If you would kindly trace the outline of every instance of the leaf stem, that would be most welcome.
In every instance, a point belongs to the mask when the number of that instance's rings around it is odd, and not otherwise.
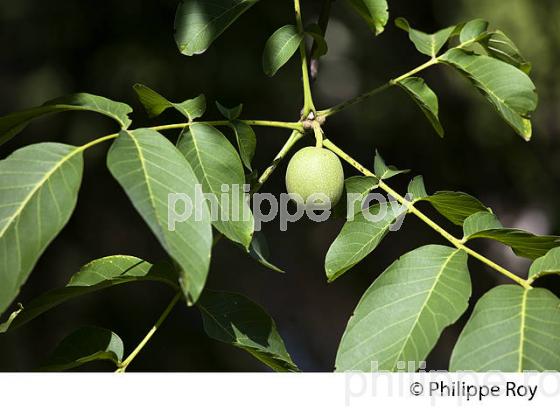
[[[121,363],[116,371],[118,373],[124,373],[130,364],[145,346],[151,338],[161,326],[166,319],[169,315],[173,308],[181,298],[182,293],[178,292],[170,302],[158,319],[142,340],[136,347],[130,355]]]
[[[404,206],[411,212],[446,239],[458,249],[465,251],[468,254],[527,289],[532,289],[529,282],[468,247],[459,239],[455,237],[414,206],[414,204],[402,196],[380,179],[378,186]],[[378,178],[375,174],[363,166],[351,157],[329,140],[323,140],[324,146],[331,150],[359,171],[365,175]]]
[[[257,181],[257,182],[252,188],[250,193],[252,194],[258,191],[267,180],[295,144],[303,137],[303,133],[296,130],[294,130],[286,142],[281,149],[277,154],[270,165],[265,169]]]
[[[395,78],[390,80],[383,84],[365,93],[327,109],[323,110],[317,112],[317,115],[323,117],[328,117],[356,104],[360,103],[365,100],[397,84],[401,81],[418,73],[440,62],[437,58],[433,58],[421,65]]]
[[[302,39],[299,46],[300,55],[304,97],[304,106],[302,112],[302,118],[306,119],[311,112],[315,113],[315,107],[313,102],[309,77],[307,55],[306,50],[305,39]],[[294,0],[294,4],[297,28],[299,33],[303,35],[304,31],[301,13],[300,0]]]

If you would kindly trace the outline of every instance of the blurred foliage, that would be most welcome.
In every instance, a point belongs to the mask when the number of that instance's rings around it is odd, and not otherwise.
[[[560,195],[557,188],[560,181],[560,78],[556,70],[560,60],[560,4],[555,0],[436,0],[421,2],[391,2],[391,19],[403,15],[420,30],[429,31],[480,16],[510,35],[531,63],[540,98],[532,143],[523,142],[461,77],[442,66],[429,70],[424,77],[440,98],[440,118],[447,136],[440,140],[420,111],[401,89],[393,89],[330,119],[325,129],[328,136],[362,163],[371,165],[376,147],[388,162],[424,175],[428,190],[449,189],[469,192],[491,206],[505,224],[544,234],[560,232]],[[301,107],[300,72],[295,61],[287,65],[271,80],[263,74],[260,62],[264,42],[279,27],[293,22],[291,2],[267,0],[257,4],[203,55],[189,58],[179,54],[173,39],[173,18],[177,1],[122,0],[118,2],[85,0],[75,2],[0,1],[0,37],[3,51],[0,57],[0,114],[24,108],[63,94],[86,91],[129,103],[135,107],[135,126],[150,125],[130,87],[137,81],[156,89],[171,100],[184,100],[204,92],[209,101],[218,99],[226,106],[244,103],[244,117],[295,120]],[[273,260],[287,271],[284,275],[269,271],[243,255],[235,246],[224,241],[214,250],[209,287],[243,292],[266,308],[273,316],[293,358],[302,370],[332,371],[338,341],[354,306],[371,281],[395,258],[419,245],[442,242],[434,233],[410,217],[400,232],[392,233],[374,253],[334,284],[327,285],[323,268],[325,252],[341,226],[340,219],[320,224],[302,221],[282,233],[275,222],[265,226]],[[75,214],[61,235],[43,256],[18,300],[24,302],[46,290],[62,285],[81,265],[95,258],[121,252],[154,261],[165,255],[105,168],[105,145],[87,154],[84,182]],[[104,326],[119,334],[130,351],[155,320],[171,296],[168,290],[153,284],[131,284],[64,305],[11,334],[0,337],[0,370],[27,370],[35,368],[68,332],[82,325]],[[381,36],[374,37],[358,16],[335,3],[328,31],[329,53],[321,62],[315,88],[317,108],[323,108],[372,88],[424,61],[402,32],[390,24]],[[158,334],[132,365],[131,370],[207,371],[263,370],[250,356],[205,337],[196,310],[176,309]],[[60,141],[78,144],[113,130],[111,121],[82,113],[69,113],[39,120],[0,150],[2,158],[22,145],[40,141]],[[259,130],[255,167],[262,171],[287,137],[285,130]],[[447,368],[450,350],[466,318],[446,331],[428,361],[429,368]],[[476,247],[520,273],[528,265],[503,247],[482,241]],[[475,298],[503,278],[474,262],[470,264]],[[315,21],[321,4],[320,0],[303,0],[305,22]],[[283,192],[283,165],[264,189],[274,193]],[[165,113],[161,121],[173,121],[174,113]],[[212,102],[209,117],[219,117]],[[106,369],[96,364],[84,369]],[[398,188],[406,188],[406,176]]]

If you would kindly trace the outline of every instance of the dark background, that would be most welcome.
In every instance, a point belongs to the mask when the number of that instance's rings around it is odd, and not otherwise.
[[[504,225],[526,229],[540,234],[559,233],[560,113],[560,6],[556,0],[434,0],[430,1],[390,1],[391,19],[405,15],[414,27],[430,32],[461,21],[481,16],[511,36],[534,66],[532,76],[539,90],[540,106],[534,117],[534,141],[526,143],[504,124],[488,103],[464,79],[445,67],[434,67],[423,75],[440,97],[440,118],[446,130],[446,138],[439,139],[414,103],[401,90],[393,89],[330,119],[324,128],[329,137],[363,164],[371,166],[376,147],[388,162],[424,175],[428,190],[463,190],[478,197],[499,215]],[[173,39],[173,23],[176,1],[22,0],[0,2],[0,115],[38,104],[54,97],[83,90],[132,104],[135,128],[149,124],[130,86],[139,81],[177,102],[205,92],[210,105],[206,118],[219,118],[212,101],[218,99],[225,104],[245,103],[243,118],[297,120],[302,101],[299,68],[295,58],[271,80],[261,72],[261,53],[267,37],[280,26],[293,22],[292,1],[262,1],[240,19],[201,56],[185,57],[178,52]],[[288,272],[281,275],[263,268],[225,240],[214,249],[208,287],[239,291],[261,304],[273,316],[296,363],[305,371],[332,371],[338,343],[348,319],[361,294],[390,263],[405,252],[425,244],[446,242],[411,215],[399,232],[390,234],[370,256],[333,284],[327,285],[323,268],[325,252],[342,225],[341,219],[319,224],[305,221],[290,225],[287,232],[279,232],[278,222],[265,225],[273,260]],[[105,167],[106,144],[87,151],[85,173],[77,209],[66,228],[43,255],[17,300],[25,303],[45,291],[65,284],[68,278],[89,260],[113,254],[131,254],[155,262],[165,254]],[[110,289],[62,305],[19,330],[0,336],[0,371],[32,370],[44,361],[57,343],[77,326],[91,324],[110,328],[122,337],[129,353],[155,321],[173,293],[159,284],[134,283]],[[322,62],[314,91],[317,108],[324,108],[365,91],[423,62],[405,35],[390,22],[382,36],[373,37],[364,23],[339,0],[334,3],[328,34],[330,52]],[[135,371],[258,371],[264,368],[246,353],[205,337],[198,311],[181,307],[174,310],[167,322],[129,368]],[[36,121],[19,136],[0,148],[2,158],[21,146],[42,140],[79,144],[114,131],[114,123],[96,114],[66,113]],[[263,171],[288,136],[287,130],[259,129],[255,166]],[[446,330],[428,360],[428,368],[446,369],[452,347],[470,311],[454,326]],[[522,275],[529,264],[504,247],[483,240],[472,245]],[[474,286],[473,303],[485,290],[508,280],[472,259],[469,264]],[[282,193],[285,162],[265,185],[264,192]],[[320,1],[303,0],[304,21],[316,21]],[[403,192],[410,177],[399,177],[392,183]],[[107,364],[92,364],[84,370],[110,369]],[[161,123],[177,121],[171,112],[161,117]],[[554,286],[554,277],[538,285]],[[299,145],[313,143],[309,137]]]

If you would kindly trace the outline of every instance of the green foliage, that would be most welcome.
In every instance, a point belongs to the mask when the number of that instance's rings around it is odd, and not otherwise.
[[[450,371],[472,371],[485,372],[489,371],[518,372],[531,370],[542,371],[547,370],[560,371],[560,345],[557,338],[560,333],[560,300],[548,290],[540,288],[530,290],[512,285],[503,285],[490,290],[479,300],[454,349],[451,359]]]
[[[377,35],[381,34],[384,30],[389,18],[388,5],[386,0],[346,0],[347,3],[364,19],[372,31]]]
[[[56,143],[40,143],[21,148],[0,162],[0,247],[0,312],[4,312],[20,291],[20,287],[24,284],[40,256],[48,245],[67,223],[76,205],[78,193],[81,184],[83,167],[82,148]]]
[[[280,28],[273,33],[267,41],[265,45],[262,60],[263,70],[267,76],[274,76],[281,67],[286,64],[298,49],[299,45],[303,40],[303,36],[294,25],[287,25]]]
[[[222,133],[212,126],[204,124],[193,124],[181,134],[177,147],[191,165],[196,176],[202,185],[205,193],[214,194],[217,199],[217,216],[227,214],[227,218],[222,216],[213,220],[214,226],[228,238],[248,248],[253,234],[253,217],[250,209],[242,195],[234,195],[233,186],[241,187],[244,183],[245,179],[241,160],[235,149]],[[222,188],[224,184],[231,188],[223,196]],[[244,214],[248,218],[242,218]]]
[[[12,313],[7,321],[0,325],[0,333],[19,328],[42,314],[72,299],[117,285],[138,281],[153,281],[163,283],[173,288],[178,289],[178,276],[174,269],[169,263],[165,262],[154,265],[133,256],[115,255],[94,260],[85,265],[70,278],[66,287],[49,291],[39,296]]]
[[[218,37],[241,15],[254,5],[259,0],[214,0],[210,2],[202,0],[182,0],[179,4],[175,16],[175,41],[181,53],[190,56],[202,53],[207,50],[214,40]]]
[[[117,365],[122,361],[124,352],[124,344],[120,337],[112,331],[103,328],[91,326],[87,326],[78,329],[66,337],[56,348],[51,355],[48,360],[39,370],[42,371],[59,371],[71,369],[93,361],[104,360],[110,361]]]
[[[193,211],[190,216],[183,221],[175,224],[174,230],[170,229],[168,206],[168,197],[177,193],[185,194],[190,198],[203,197],[196,176],[189,164],[177,149],[162,135],[150,129],[140,129],[133,131],[123,131],[119,137],[112,145],[107,157],[107,165],[112,174],[126,192],[133,205],[143,218],[166,251],[176,260],[181,268],[181,285],[189,303],[196,302],[205,284],[209,267],[212,236],[209,212],[205,203],[196,204],[198,215]]]
[[[531,282],[543,276],[551,274],[560,274],[560,247],[555,247],[546,253],[545,255],[538,258],[534,261],[530,267],[529,272],[529,279]]]
[[[400,17],[395,20],[396,26],[407,32],[408,32],[410,40],[412,41],[417,50],[421,53],[429,56],[435,58],[439,52],[449,39],[454,32],[456,28],[455,26],[445,28],[433,34],[428,34],[412,28],[406,19]]]
[[[488,212],[479,212],[469,216],[464,222],[464,241],[479,238],[486,238],[495,240],[511,247],[518,256],[535,259],[544,255],[551,249],[560,245],[560,237],[547,235],[539,236],[519,229],[503,228],[495,215]]]
[[[271,317],[258,305],[242,295],[226,292],[207,291],[203,295],[197,305],[201,312],[204,322],[204,329],[210,338],[241,348],[275,371],[295,371],[299,370],[290,357]]]
[[[354,311],[340,343],[336,359],[336,371],[354,370],[367,372],[381,370],[394,371],[398,370],[411,371],[411,369],[397,367],[399,363],[413,362],[417,368],[432,349],[444,328],[455,322],[467,308],[471,290],[471,285],[467,265],[467,255],[460,250],[438,245],[429,245],[417,249],[404,255],[385,270],[365,292]]]
[[[123,128],[127,128],[131,123],[128,114],[132,112],[132,108],[126,104],[113,101],[104,97],[94,95],[85,93],[79,93],[63,97],[60,97],[46,102],[41,106],[10,114],[0,117],[0,145],[6,142],[19,133],[34,119],[49,114],[73,110],[84,111],[92,111],[109,117],[113,119]]]
[[[173,103],[153,90],[142,84],[135,84],[133,88],[142,104],[151,118],[158,116],[164,111],[169,108],[174,108],[183,115],[190,121],[192,121],[202,116],[206,109],[206,103],[205,96],[202,94],[193,99],[187,100],[181,103]]]
[[[439,105],[437,96],[425,82],[422,78],[414,77],[410,77],[398,82],[399,86],[401,86],[420,108],[440,137],[444,137],[444,131],[439,119]]]
[[[439,119],[439,99],[419,73],[437,64],[446,64],[461,73],[485,96],[507,124],[528,141],[531,137],[531,116],[537,105],[537,94],[529,75],[531,66],[511,39],[500,30],[489,31],[487,22],[479,18],[428,34],[411,27],[403,17],[395,20],[397,26],[406,31],[416,50],[430,58],[424,63],[374,89],[328,109],[316,112],[312,94],[305,37],[313,42],[311,58],[317,60],[327,53],[326,30],[330,7],[325,7],[318,21],[303,27],[300,0],[294,0],[295,24],[281,27],[267,39],[262,58],[263,71],[271,77],[300,50],[304,105],[298,122],[241,119],[243,104],[231,108],[215,102],[224,120],[200,121],[206,110],[205,95],[175,103],[143,84],[133,85],[137,96],[151,119],[172,107],[189,121],[130,130],[130,106],[91,94],[76,94],[51,100],[40,106],[0,117],[0,145],[22,131],[30,121],[43,115],[71,110],[94,111],[116,120],[121,130],[78,147],[55,143],[43,143],[21,148],[0,162],[0,314],[11,306],[42,253],[68,221],[75,206],[81,182],[84,150],[114,139],[107,155],[108,168],[171,259],[155,265],[133,256],[114,255],[95,260],[83,266],[63,288],[51,290],[15,308],[0,326],[0,334],[17,328],[64,302],[116,285],[139,281],[161,282],[177,293],[150,331],[125,360],[122,339],[107,329],[86,326],[64,338],[42,370],[67,370],[94,360],[111,360],[122,373],[181,299],[201,310],[205,332],[212,338],[244,350],[275,371],[297,371],[272,318],[258,305],[242,295],[205,289],[213,244],[224,236],[269,270],[284,272],[269,261],[269,250],[264,234],[254,231],[254,221],[247,199],[233,191],[248,180],[256,193],[302,136],[313,131],[317,146],[304,148],[291,159],[286,178],[289,193],[327,193],[335,203],[343,189],[357,200],[352,204],[339,204],[334,213],[340,215],[345,210],[347,219],[325,256],[326,281],[332,282],[367,257],[406,214],[415,215],[454,246],[426,245],[403,255],[374,280],[356,307],[341,340],[335,363],[336,371],[412,370],[402,364],[424,362],[445,328],[457,321],[467,308],[472,286],[466,262],[469,255],[518,284],[495,287],[479,300],[454,349],[450,366],[451,370],[503,371],[560,370],[560,299],[547,290],[531,286],[541,276],[560,273],[560,237],[504,228],[492,211],[470,194],[450,191],[427,192],[421,175],[410,180],[407,196],[402,196],[385,182],[392,177],[409,171],[388,166],[376,150],[372,173],[325,137],[323,128],[328,117],[397,85],[413,98],[440,137],[445,134]],[[181,53],[190,56],[204,52],[211,43],[258,0],[181,0],[175,16],[175,39]],[[478,237],[508,245],[519,256],[534,259],[526,280],[468,247]],[[252,126],[265,126],[291,129],[293,133],[262,175],[252,168],[258,140]],[[345,0],[377,35],[383,31],[389,16],[386,0]],[[463,228],[463,238],[456,237],[416,207],[426,201],[448,221]],[[376,188],[390,196],[392,202],[375,204],[362,211],[362,200]],[[364,175],[344,178],[340,157]],[[157,131],[182,130],[176,146]],[[237,150],[217,127],[231,127],[237,143]],[[188,215],[173,222],[170,211]],[[195,201],[189,215],[184,200]],[[203,194],[211,194],[214,198],[205,203]],[[300,161],[302,152],[312,154]],[[220,233],[213,237],[212,226]]]
[[[451,49],[440,57],[442,61],[456,68],[470,80],[473,84],[488,100],[495,108],[505,121],[521,136],[526,140],[530,139],[532,134],[531,123],[529,119],[530,113],[536,109],[537,103],[537,96],[533,82],[524,72],[502,61],[487,56],[477,55],[458,49]]]

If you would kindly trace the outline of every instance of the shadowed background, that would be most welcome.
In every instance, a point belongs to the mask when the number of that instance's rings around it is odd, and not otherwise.
[[[560,80],[557,69],[560,59],[560,6],[556,0],[436,0],[419,2],[390,1],[391,19],[404,15],[415,28],[429,32],[476,17],[483,17],[510,36],[533,65],[532,77],[538,88],[540,103],[534,118],[533,142],[526,143],[503,122],[488,103],[460,75],[445,67],[435,67],[422,75],[440,97],[440,119],[447,135],[440,140],[420,111],[403,91],[395,88],[329,119],[325,127],[328,137],[366,166],[371,167],[376,147],[387,162],[423,175],[429,192],[446,189],[468,191],[493,209],[506,226],[522,228],[541,234],[559,234],[560,130]],[[173,23],[176,1],[84,0],[77,2],[20,0],[0,3],[0,115],[39,104],[60,95],[85,91],[128,103],[135,108],[133,127],[150,125],[130,86],[141,82],[177,102],[205,92],[209,108],[205,118],[218,118],[215,99],[227,105],[244,104],[243,118],[297,120],[302,101],[299,66],[295,58],[271,80],[262,73],[261,55],[266,38],[279,27],[293,22],[292,1],[261,1],[242,17],[203,55],[188,58],[179,54],[173,39]],[[274,318],[295,362],[305,371],[332,371],[338,343],[353,309],[368,285],[398,256],[423,244],[446,242],[411,215],[399,232],[391,233],[371,255],[332,284],[327,284],[323,268],[325,253],[344,221],[335,219],[319,224],[304,220],[281,232],[277,221],[265,225],[273,262],[286,270],[284,275],[263,268],[231,244],[222,240],[213,252],[208,288],[239,291],[262,305]],[[44,254],[16,301],[24,303],[50,289],[60,287],[87,261],[112,254],[130,254],[153,262],[164,257],[164,252],[105,167],[106,144],[87,151],[85,158],[85,172],[77,208],[67,227]],[[42,363],[58,342],[75,328],[85,324],[107,327],[121,336],[129,353],[158,317],[172,295],[169,289],[155,283],[136,283],[119,286],[66,303],[13,332],[0,336],[0,371],[32,370]],[[328,32],[329,54],[322,60],[314,90],[316,107],[321,109],[364,92],[422,63],[426,57],[418,54],[404,32],[389,23],[384,34],[374,38],[364,23],[339,0],[334,2]],[[247,353],[206,338],[197,309],[176,308],[158,333],[130,367],[130,371],[260,371],[264,368]],[[0,148],[1,159],[23,145],[48,140],[78,145],[115,130],[110,120],[88,113],[63,113],[33,122],[22,134]],[[257,128],[258,143],[254,166],[261,171],[267,166],[290,133],[285,130]],[[428,359],[429,369],[446,369],[453,345],[471,310],[456,324],[446,330]],[[522,275],[529,264],[504,247],[481,239],[474,247]],[[490,288],[507,280],[487,267],[471,260],[469,265],[473,282],[473,301]],[[262,190],[266,192],[284,193],[284,162]],[[317,20],[320,0],[302,0],[304,23]],[[402,193],[410,177],[404,176],[391,181]],[[537,284],[553,288],[558,295],[557,278],[547,278]],[[172,112],[160,116],[158,123],[181,121]],[[90,364],[84,370],[109,370],[107,364]],[[446,223],[427,206],[426,211],[437,220]],[[298,146],[313,143],[307,137]],[[355,173],[346,167],[347,176]]]

